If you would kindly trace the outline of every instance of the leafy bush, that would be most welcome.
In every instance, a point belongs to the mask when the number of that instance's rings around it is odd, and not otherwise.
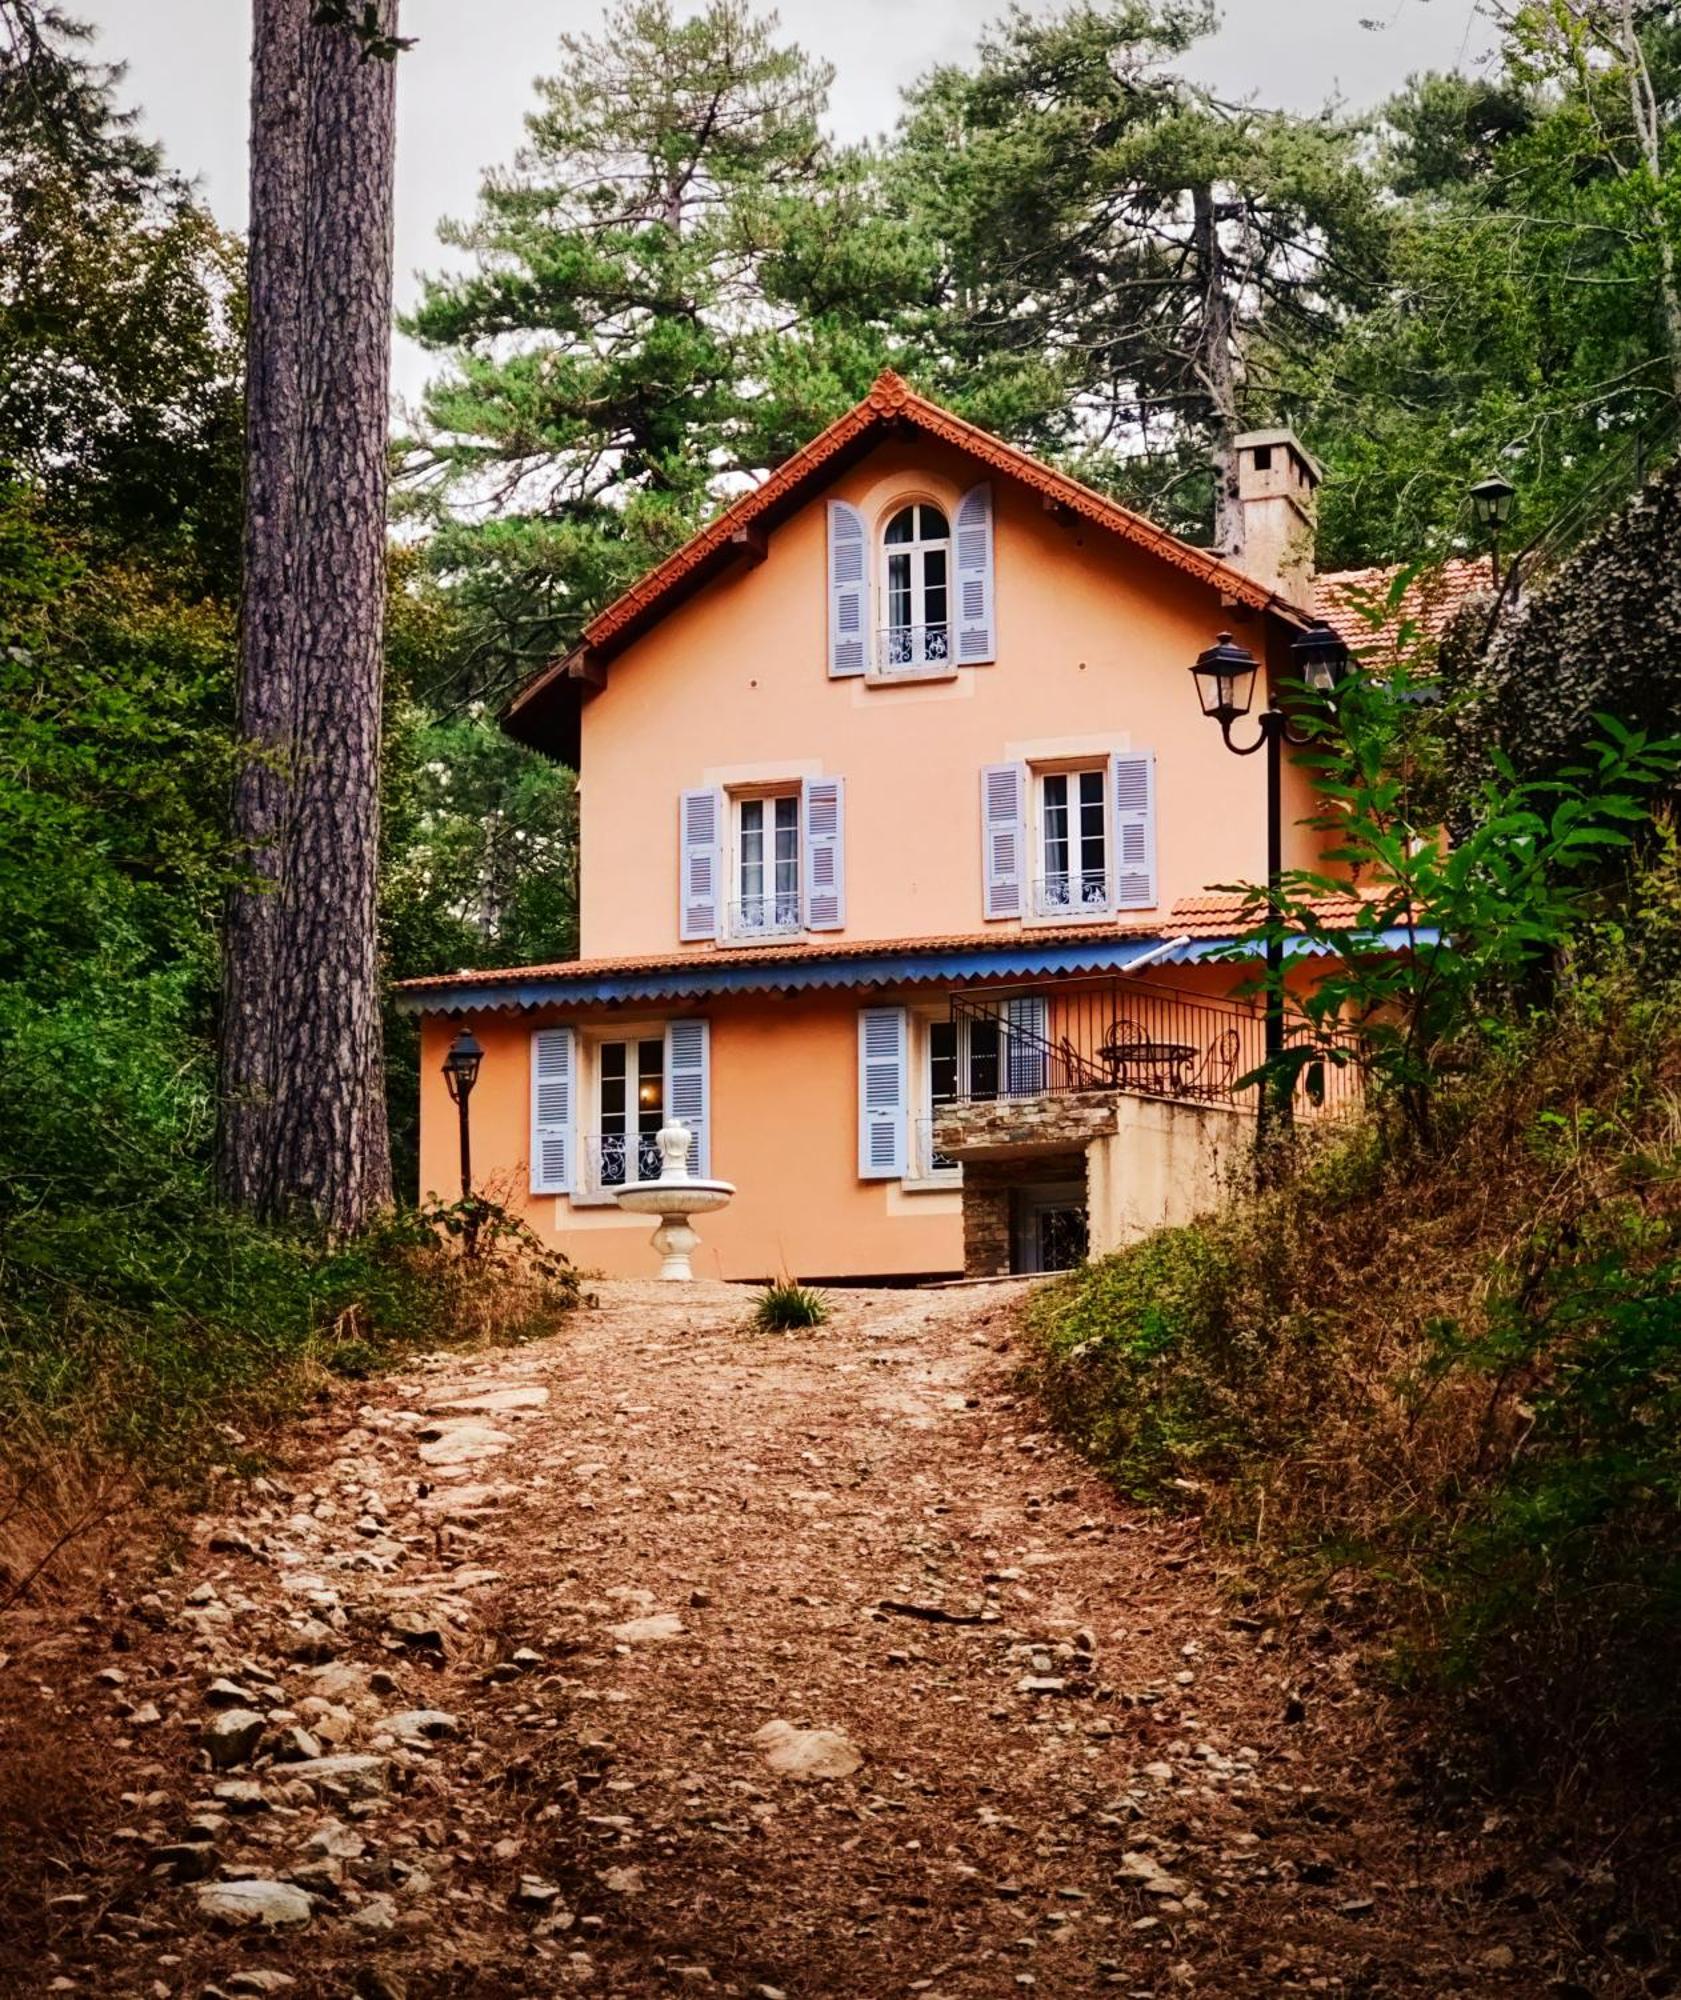
[[[1282,1092],[1311,1064],[1360,1062],[1379,1089],[1397,1103],[1419,1139],[1428,1138],[1438,1084],[1498,1028],[1512,1007],[1543,997],[1554,969],[1604,912],[1609,865],[1632,851],[1634,832],[1650,823],[1650,799],[1681,770],[1681,739],[1657,741],[1602,714],[1584,757],[1553,778],[1521,780],[1503,758],[1477,792],[1453,841],[1444,840],[1415,767],[1417,692],[1404,671],[1382,683],[1358,676],[1343,693],[1334,726],[1323,726],[1307,758],[1326,806],[1307,823],[1330,839],[1319,866],[1286,872],[1279,894],[1248,888],[1250,924],[1231,952],[1245,959],[1270,939],[1315,947],[1323,962],[1310,989],[1286,989],[1297,1027],[1276,1067]],[[1364,891],[1352,921],[1346,912],[1350,882]]]
[[[760,1332],[782,1332],[816,1327],[828,1320],[828,1300],[824,1294],[790,1279],[785,1279],[766,1286],[756,1299],[752,1324]]]

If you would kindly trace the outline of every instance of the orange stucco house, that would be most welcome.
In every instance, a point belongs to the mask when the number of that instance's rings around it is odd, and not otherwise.
[[[619,1211],[613,1190],[659,1168],[653,1133],[673,1114],[691,1125],[695,1169],[736,1183],[735,1202],[704,1225],[697,1272],[728,1278],[899,1279],[1053,1268],[1196,1209],[1246,1143],[1254,1108],[1233,1085],[1260,1055],[1260,1018],[1219,949],[1236,928],[1237,901],[1208,887],[1260,879],[1265,867],[1264,793],[1257,763],[1232,759],[1199,709],[1188,667],[1221,630],[1232,630],[1278,682],[1309,611],[1314,463],[1287,432],[1257,433],[1241,445],[1247,550],[1241,568],[1197,549],[882,376],[868,397],[593,621],[579,646],[524,688],[503,720],[515,737],[579,770],[582,953],[576,962],[410,981],[402,1003],[423,1016],[422,1189],[454,1192],[458,1133],[439,1067],[454,1033],[470,1024],[486,1052],[471,1106],[478,1177],[584,1268],[652,1276],[648,1219]],[[1286,771],[1287,861],[1310,859],[1306,779]]]

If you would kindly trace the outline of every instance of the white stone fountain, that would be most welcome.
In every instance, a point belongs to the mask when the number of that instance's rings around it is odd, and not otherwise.
[[[637,1182],[616,1191],[615,1200],[621,1208],[631,1212],[658,1215],[661,1219],[651,1242],[662,1258],[660,1278],[670,1281],[693,1281],[692,1254],[702,1240],[690,1224],[690,1217],[722,1210],[735,1193],[734,1183],[690,1176],[687,1167],[692,1135],[682,1122],[674,1120],[661,1127],[657,1140],[663,1161],[659,1179]]]

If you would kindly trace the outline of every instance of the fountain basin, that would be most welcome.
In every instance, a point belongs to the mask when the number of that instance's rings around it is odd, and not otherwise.
[[[735,1192],[734,1184],[713,1179],[663,1179],[634,1183],[615,1192],[617,1206],[635,1213],[681,1216],[710,1214],[726,1206]]]

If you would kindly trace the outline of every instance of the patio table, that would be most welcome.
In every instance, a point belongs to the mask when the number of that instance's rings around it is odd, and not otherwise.
[[[1108,1070],[1111,1082],[1118,1085],[1131,1080],[1130,1073],[1136,1072],[1141,1082],[1147,1074],[1150,1087],[1164,1094],[1181,1094],[1184,1084],[1185,1072],[1196,1060],[1198,1052],[1196,1045],[1164,1041],[1111,1042],[1102,1045],[1096,1052]]]

